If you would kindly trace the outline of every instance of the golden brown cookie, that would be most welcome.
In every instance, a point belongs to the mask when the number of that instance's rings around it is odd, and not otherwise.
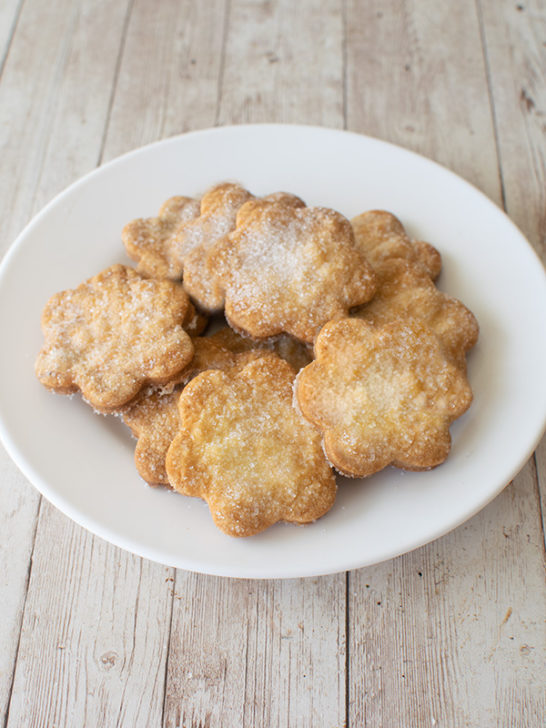
[[[192,360],[179,376],[179,382],[172,392],[154,391],[123,409],[120,414],[124,422],[138,439],[135,451],[135,463],[140,476],[151,485],[169,485],[165,464],[167,451],[180,426],[178,411],[178,399],[184,385],[199,373],[209,370],[240,370],[248,363],[263,355],[262,352],[247,351],[239,353],[232,353],[216,344],[208,337],[197,337],[193,339],[194,355]]]
[[[181,427],[168,451],[166,465],[171,486],[183,494],[200,497],[207,501],[214,521],[219,528],[229,535],[246,536],[254,534],[281,520],[298,523],[306,523],[315,520],[327,512],[334,502],[336,488],[335,479],[321,449],[320,436],[292,407],[292,390],[295,373],[287,363],[275,356],[258,358],[238,372],[207,371],[199,375],[187,385],[179,399]]]
[[[295,399],[303,415],[323,432],[326,457],[339,472],[352,477],[369,476],[390,464],[409,470],[429,469],[443,462],[450,451],[449,425],[467,410],[472,400],[472,393],[464,372],[446,355],[439,339],[432,331],[415,320],[388,323],[381,327],[375,327],[360,319],[344,319],[326,324],[315,341],[315,360],[301,371],[296,380]]]
[[[255,341],[247,337],[242,337],[234,331],[226,325],[207,338],[223,348],[235,353],[247,352],[253,350],[271,351],[287,361],[293,367],[296,372],[313,360],[309,348],[289,335],[281,335],[272,340],[264,341]]]
[[[171,246],[172,255],[179,261],[179,270],[183,276],[185,289],[201,309],[208,312],[221,311],[223,304],[223,297],[217,289],[215,278],[207,270],[206,261],[208,253],[215,243],[235,228],[236,216],[241,206],[252,197],[251,193],[239,185],[231,183],[221,183],[210,190],[202,197],[200,216],[180,228]]]
[[[472,312],[458,300],[443,293],[436,288],[429,275],[421,266],[399,258],[384,261],[377,270],[379,285],[374,300],[356,310],[353,314],[374,325],[380,325],[392,321],[403,321],[413,317],[428,327],[438,335],[446,350],[459,366],[465,366],[465,355],[476,343],[479,331],[478,324]]]
[[[354,245],[354,237],[350,223],[338,212],[324,208],[299,207],[280,201],[268,204],[251,203],[249,207],[242,207],[238,216],[236,230],[224,238],[209,255],[208,264],[225,293],[225,316],[234,329],[256,339],[263,339],[286,332],[305,342],[312,343],[323,323],[347,314],[349,309],[369,300],[375,291],[375,276],[372,269]]]
[[[114,265],[90,279],[74,290],[67,290],[56,294],[49,300],[42,314],[42,328],[45,340],[36,363],[36,374],[43,385],[57,392],[68,393],[80,390],[84,398],[97,410],[105,413],[114,411],[127,403],[149,386],[164,385],[174,380],[193,357],[193,345],[182,325],[187,316],[189,300],[181,285],[169,281],[144,278],[132,269],[121,265]]]
[[[180,226],[198,216],[200,211],[200,201],[182,196],[176,196],[168,199],[161,207],[157,217],[133,220],[122,229],[122,241],[129,256],[138,263],[137,270],[152,277],[180,280],[182,273],[180,263],[173,250],[173,240]]]
[[[362,213],[351,220],[357,246],[376,270],[384,261],[396,258],[402,258],[412,262],[419,262],[434,281],[441,271],[441,255],[432,245],[423,241],[412,241],[408,236],[401,222],[389,212],[381,210],[373,210]]]

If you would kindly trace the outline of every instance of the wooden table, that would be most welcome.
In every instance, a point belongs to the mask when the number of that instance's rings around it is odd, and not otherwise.
[[[130,726],[223,726],[475,727],[542,725],[546,709],[544,687],[544,495],[546,491],[546,449],[544,441],[523,470],[495,501],[462,527],[426,547],[377,566],[321,578],[280,581],[248,581],[216,578],[170,569],[119,550],[81,529],[43,500],[2,451],[0,458],[0,710],[5,726]],[[3,0],[0,6],[1,248],[4,252],[29,219],[62,188],[101,163],[142,144],[188,130],[241,122],[300,122],[349,129],[392,141],[435,159],[476,185],[511,216],[540,254],[545,255],[546,8],[543,0],[460,0],[456,3],[409,0],[319,0],[264,2],[249,0],[55,0]]]

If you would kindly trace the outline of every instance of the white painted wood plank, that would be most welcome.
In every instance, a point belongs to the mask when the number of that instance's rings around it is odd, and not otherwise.
[[[343,3],[339,0],[311,0],[295,3],[290,0],[281,0],[277,2],[232,2],[230,6],[229,25],[225,48],[226,62],[223,74],[218,115],[218,124],[267,122],[304,123],[340,127],[344,126],[343,93]]]
[[[0,445],[0,633],[0,721],[4,721],[7,712],[13,680],[13,673],[17,651],[34,537],[39,499],[38,494],[17,469],[4,450]]]
[[[533,725],[544,708],[536,673],[545,636],[541,617],[546,599],[542,580],[543,558],[534,468],[532,461],[509,489],[476,518],[439,541],[402,558],[351,574],[349,617],[350,712],[348,725],[460,725],[480,727],[487,725]],[[347,102],[349,127],[379,136],[432,157],[462,175],[500,204],[502,200],[492,112],[489,106],[486,67],[481,46],[479,18],[473,2],[445,5],[407,1],[376,4],[365,11],[358,2],[348,3]]]
[[[499,153],[507,212],[524,233],[546,264],[546,146],[544,142],[546,133],[546,4],[541,0],[532,0],[519,3],[499,3],[492,0],[479,0],[488,68],[494,109]]]
[[[444,3],[424,3],[419,0],[392,0],[363,4],[355,0],[349,0],[347,6],[347,128],[399,144],[438,161],[477,186],[496,202],[501,200],[497,163],[492,116],[488,103],[488,92],[476,10],[474,0],[463,0],[454,6]]]
[[[256,582],[206,577],[178,571],[176,579],[165,712],[165,728],[204,725],[211,727],[231,725],[251,728],[255,726],[337,726],[343,724],[343,714],[336,698],[345,694],[345,599],[338,575],[317,579]]]
[[[545,633],[544,620],[545,595],[543,573],[543,546],[537,514],[537,502],[533,468],[529,464],[513,485],[471,521],[432,544],[388,563],[351,573],[350,605],[351,725],[400,725],[405,718],[407,725],[432,726],[467,726],[473,728],[501,725],[519,727],[540,725],[546,710],[543,686]]]
[[[56,3],[55,9],[39,0],[27,0],[22,10],[0,85],[0,141],[2,152],[2,174],[0,178],[0,210],[6,223],[0,232],[0,249],[5,250],[34,212],[76,178],[96,166],[115,72],[115,65],[128,1],[116,4],[114,13],[111,4],[105,0],[90,5],[84,1]]]
[[[537,487],[539,491],[540,505],[544,544],[546,550],[546,436],[543,436],[536,450],[535,455],[537,471]]]
[[[134,0],[116,88],[116,93],[107,131],[103,161],[147,143],[193,129],[215,126],[215,121],[222,46],[226,8],[226,0],[191,1],[182,3],[172,0],[161,1],[161,6],[144,0]]]
[[[176,576],[176,593],[181,601],[175,598],[168,666],[164,726],[279,726],[342,726],[345,719],[345,574],[313,580],[243,582],[178,572]],[[218,118],[220,124],[266,121],[289,121],[343,127],[342,25],[341,2],[304,3],[232,2],[226,19],[225,62],[221,72]]]
[[[26,728],[48,726],[127,726],[144,728],[160,725],[163,701],[164,667],[168,641],[171,598],[171,570],[133,556],[104,542],[72,523],[44,500],[41,508],[12,698],[7,726]]]

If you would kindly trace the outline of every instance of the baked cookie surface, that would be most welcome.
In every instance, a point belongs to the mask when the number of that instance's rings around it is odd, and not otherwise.
[[[96,410],[106,413],[114,411],[136,397],[145,387],[165,385],[174,380],[193,357],[193,345],[183,326],[191,303],[181,285],[169,281],[144,278],[132,269],[118,264],[110,267],[82,284],[78,288],[57,293],[47,303],[42,315],[42,328],[45,340],[35,365],[36,374],[43,385],[60,393],[81,392],[83,396]]]
[[[332,319],[346,315],[349,309],[369,300],[375,292],[375,274],[362,254],[356,249],[351,224],[339,213],[330,209],[295,206],[282,201],[257,205],[253,200],[248,207],[243,206],[238,216],[236,230],[215,247],[209,258],[208,265],[214,272],[225,293],[225,316],[234,329],[256,339],[263,339],[287,332],[303,342],[311,343],[323,324]]]
[[[437,336],[417,321],[392,322],[378,328],[358,319],[344,319],[325,325],[315,343],[315,360],[301,371],[296,380],[295,397],[302,414],[323,432],[325,453],[333,466],[343,474],[354,477],[368,476],[391,464],[410,470],[430,469],[444,461],[450,449],[449,425],[467,410],[472,400],[472,393],[464,372],[447,356]]]
[[[305,523],[315,520],[327,512],[334,502],[336,487],[335,479],[321,449],[320,436],[292,407],[294,371],[287,363],[272,354],[250,363],[238,372],[206,371],[188,383],[179,399],[180,429],[169,449],[166,464],[169,480],[173,488],[184,494],[203,498],[208,503],[213,520],[220,529],[231,536],[248,536],[259,532],[281,520],[297,523]]]

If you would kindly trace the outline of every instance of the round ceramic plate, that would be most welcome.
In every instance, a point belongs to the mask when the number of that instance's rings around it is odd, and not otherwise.
[[[51,202],[25,229],[6,256],[0,269],[0,341],[2,345],[2,375],[0,379],[0,434],[8,452],[29,480],[55,505],[81,525],[121,547],[165,564],[211,574],[258,578],[289,577],[324,574],[372,564],[409,551],[449,531],[473,515],[502,490],[529,458],[544,428],[546,407],[546,280],[542,266],[530,246],[506,216],[480,192],[444,168],[406,150],[356,134],[319,128],[275,125],[251,125],[199,131],[153,144],[121,157],[86,176]],[[308,527],[280,524],[255,537],[234,540],[215,529],[204,501],[145,486],[135,471],[133,461],[134,441],[117,418],[97,416],[79,399],[55,395],[42,388],[33,374],[34,361],[41,344],[40,313],[47,299],[56,291],[73,287],[114,262],[128,262],[119,238],[123,224],[136,217],[153,216],[164,200],[173,194],[198,195],[218,181],[237,180],[257,195],[283,189],[301,196],[308,204],[332,207],[350,217],[373,207],[391,210],[401,219],[412,236],[432,242],[442,252],[444,267],[438,286],[462,300],[476,315],[481,329],[479,342],[469,357],[469,375],[476,399],[469,411],[452,426],[453,449],[445,464],[427,473],[406,473],[390,468],[366,480],[340,480],[337,503],[326,516]]]

